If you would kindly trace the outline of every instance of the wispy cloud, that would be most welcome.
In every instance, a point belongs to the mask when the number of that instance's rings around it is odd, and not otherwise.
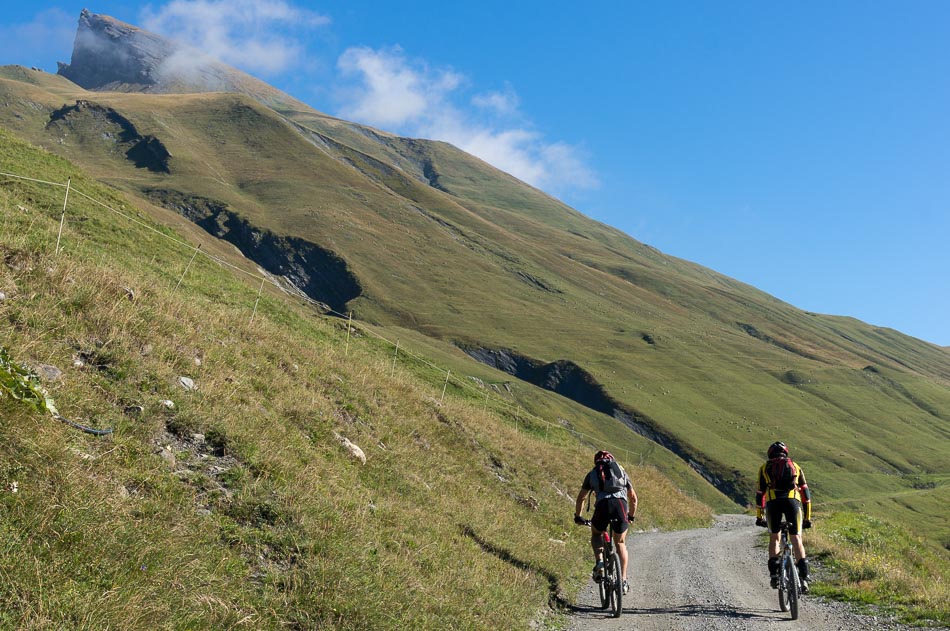
[[[282,0],[174,0],[156,9],[148,5],[143,11],[142,23],[144,28],[199,49],[203,54],[250,71],[273,75],[286,71],[301,59],[305,48],[293,34],[300,29],[322,26],[330,22],[329,18],[314,12],[296,7]]]
[[[472,99],[472,104],[480,108],[491,111],[502,116],[512,116],[517,115],[520,103],[520,99],[514,89],[510,84],[506,84],[505,89],[501,91],[488,92],[476,95]]]
[[[338,61],[338,67],[345,78],[356,78],[359,84],[347,91],[345,110],[346,116],[378,126],[398,126],[431,116],[431,110],[441,107],[447,95],[459,86],[463,78],[450,70],[431,70],[425,67],[413,69],[398,46],[378,51],[365,47],[355,47],[345,51]]]
[[[35,65],[35,59],[45,57],[53,48],[60,59],[68,59],[76,30],[77,16],[58,9],[50,9],[38,13],[30,22],[19,24],[0,25],[0,55],[5,63],[17,63],[30,66]]]
[[[466,77],[451,69],[434,69],[422,61],[409,59],[401,48],[376,49],[360,47],[346,50],[337,64],[344,78],[353,82],[340,92],[344,104],[340,111],[341,116],[408,135],[447,141],[534,186],[554,192],[595,187],[599,184],[596,176],[585,164],[582,150],[567,144],[549,142],[529,125],[505,125],[506,121],[520,117],[518,96],[509,84],[503,91],[480,93],[468,101],[472,107],[458,105],[464,101],[458,90],[469,83]]]

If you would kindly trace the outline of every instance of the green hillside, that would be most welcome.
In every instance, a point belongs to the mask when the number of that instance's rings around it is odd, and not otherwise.
[[[484,397],[485,384],[472,390],[454,381],[442,400],[441,383],[433,383],[427,366],[407,359],[393,364],[391,348],[366,330],[348,337],[345,327],[280,292],[266,292],[256,307],[257,286],[246,276],[199,255],[180,244],[194,236],[152,223],[146,205],[107,188],[70,164],[0,132],[0,172],[26,174],[49,183],[70,180],[72,191],[61,236],[58,229],[65,189],[0,175],[0,327],[5,351],[21,366],[56,366],[63,374],[45,383],[62,416],[78,424],[115,430],[105,438],[86,434],[6,394],[0,398],[2,518],[0,625],[6,628],[445,628],[528,628],[568,602],[587,570],[587,531],[570,525],[575,490],[592,448]],[[652,467],[627,462],[643,498],[642,526],[668,528],[706,522],[710,512]],[[539,407],[560,405],[551,393],[521,385],[521,395]],[[229,245],[207,243],[207,254],[239,261]],[[353,459],[336,436],[342,436],[363,448],[366,464]],[[594,425],[596,416],[579,408],[571,418],[580,425]],[[182,388],[181,376],[193,378],[196,390]]]
[[[83,164],[94,177],[150,202],[150,214],[185,231],[180,219],[154,205],[188,216],[215,236],[229,239],[272,273],[288,276],[323,303],[379,325],[414,330],[428,337],[426,345],[458,359],[458,346],[475,355],[500,352],[528,367],[567,361],[576,377],[561,390],[594,410],[626,419],[631,427],[663,444],[655,464],[673,474],[665,459],[671,449],[740,503],[751,495],[750,478],[765,446],[778,437],[788,441],[807,470],[820,501],[842,502],[875,496],[872,511],[906,518],[910,527],[944,545],[950,538],[941,504],[950,452],[950,362],[943,348],[848,318],[807,313],[710,270],[665,255],[585,216],[444,143],[402,139],[302,109],[275,111],[241,94],[153,94],[88,92],[49,75],[7,67],[0,82],[0,120],[19,135]],[[123,132],[111,111],[132,125],[138,138],[156,138],[167,153],[164,170],[141,165],[129,157],[130,143],[114,142]],[[590,431],[617,432],[604,416]],[[275,244],[270,250],[255,249],[255,233]],[[933,489],[915,489],[919,477],[938,480]]]

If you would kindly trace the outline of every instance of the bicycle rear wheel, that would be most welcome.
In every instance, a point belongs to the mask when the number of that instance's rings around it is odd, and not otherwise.
[[[779,607],[782,612],[789,612],[788,582],[786,567],[792,563],[784,559],[780,571],[778,594]]]
[[[788,601],[790,611],[792,620],[797,620],[799,615],[799,590],[800,588],[797,568],[790,559],[787,565]]]
[[[622,610],[622,577],[620,561],[618,554],[615,551],[611,556],[612,561],[610,570],[612,615],[616,618],[621,616]]]
[[[608,590],[609,577],[604,575],[598,583],[598,588],[601,606],[602,610],[608,608],[610,601],[610,596]]]

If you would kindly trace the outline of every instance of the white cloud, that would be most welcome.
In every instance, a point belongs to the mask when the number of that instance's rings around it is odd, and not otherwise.
[[[490,92],[477,95],[471,99],[471,104],[490,116],[488,121],[469,114],[455,105],[452,99],[458,89],[467,83],[465,77],[451,70],[430,69],[424,62],[408,60],[400,48],[376,50],[365,47],[347,49],[339,59],[338,66],[344,77],[357,82],[342,93],[344,105],[339,113],[342,117],[408,135],[446,141],[470,153],[536,187],[557,192],[580,188],[592,188],[598,185],[597,177],[584,163],[581,151],[567,144],[546,142],[540,134],[526,126],[505,126],[490,117],[508,118],[518,115],[519,98],[510,85],[502,92]]]
[[[328,18],[311,11],[300,9],[282,0],[174,0],[156,10],[148,6],[143,11],[143,27],[198,49],[206,56],[252,71],[274,74],[287,70],[303,56],[304,47],[292,34],[296,29],[321,26],[330,22]]]
[[[518,113],[518,109],[520,104],[520,99],[510,84],[506,84],[504,92],[489,92],[477,95],[472,98],[472,104],[480,108],[492,111],[500,115],[507,116],[512,116]]]
[[[377,126],[398,126],[430,116],[430,111],[442,105],[446,95],[460,85],[461,76],[451,71],[431,71],[426,68],[413,69],[399,47],[376,51],[366,47],[347,49],[339,59],[338,67],[345,77],[356,77],[362,83],[350,91],[343,115]]]

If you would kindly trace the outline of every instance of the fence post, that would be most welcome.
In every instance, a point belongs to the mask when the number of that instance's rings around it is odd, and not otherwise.
[[[397,343],[396,343],[394,356],[392,364],[391,377],[394,377],[396,362],[398,357],[398,353],[400,341],[397,338]]]
[[[60,251],[60,244],[64,223],[67,206],[68,198],[70,190],[71,178],[68,178],[66,186],[66,190],[60,224],[55,249],[55,255],[58,255]]]
[[[262,280],[257,297],[254,304],[254,308],[250,319],[249,324],[253,323],[261,296],[265,281],[265,277],[262,277]]]
[[[350,339],[352,324],[352,311],[349,312],[347,327],[347,331],[345,347],[345,356],[349,355],[348,354],[348,348]]]
[[[191,265],[195,259],[202,246],[203,245],[199,243],[193,255],[176,285],[175,291],[177,291]]]
[[[444,400],[445,395],[447,386],[451,373],[450,369],[447,373],[439,403],[442,404]]]

